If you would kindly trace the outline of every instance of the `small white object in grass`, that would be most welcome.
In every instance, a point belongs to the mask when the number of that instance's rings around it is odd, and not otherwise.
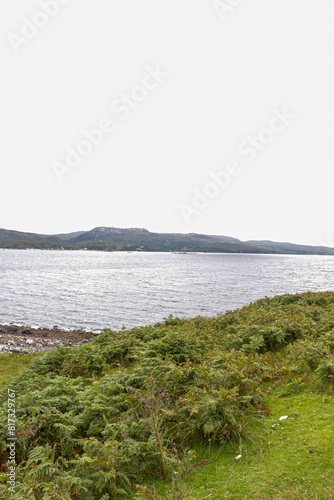
[[[236,456],[235,459],[238,460],[243,456],[240,454]]]
[[[278,419],[281,421],[284,420],[288,418],[288,416],[282,416]]]

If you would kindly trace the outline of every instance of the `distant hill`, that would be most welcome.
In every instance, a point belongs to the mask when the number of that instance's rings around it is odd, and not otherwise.
[[[149,232],[147,229],[137,228],[124,229],[116,228],[99,227],[82,234],[72,240],[67,241],[76,244],[85,244],[87,248],[91,248],[97,244],[101,245],[101,243],[115,245],[115,247],[123,246],[123,249],[132,250],[155,251],[213,252],[228,252],[269,253],[268,249],[259,250],[257,247],[243,243],[239,240],[233,238],[222,236],[214,236],[198,234],[156,233]]]
[[[53,235],[40,235],[33,233],[28,233],[4,229],[0,229],[0,248],[61,248],[63,241],[57,237]]]
[[[246,243],[270,250],[277,251],[285,253],[302,254],[328,254],[333,255],[334,249],[329,247],[319,246],[300,245],[284,242],[286,243],[282,243],[264,240],[265,241],[258,241],[253,240],[245,242]]]
[[[86,233],[86,231],[77,231],[77,232],[61,234],[54,235],[58,238],[65,241],[71,240],[79,236],[84,233]]]
[[[125,229],[110,227],[98,227],[89,231],[81,233],[74,239],[72,240],[73,242],[94,241],[109,241],[124,240],[124,238],[135,239],[142,236],[147,236],[151,234],[147,229],[137,228],[131,228]]]
[[[142,228],[129,228],[97,227],[89,231],[82,231],[53,235],[45,235],[0,229],[0,248],[14,248],[18,249],[31,248],[76,250],[80,249],[110,251],[136,251],[159,252],[195,252],[228,253],[282,254],[305,254],[334,255],[334,248],[267,241],[259,241],[253,240],[244,242],[238,239],[226,236],[189,233],[185,234],[179,233],[154,233]]]

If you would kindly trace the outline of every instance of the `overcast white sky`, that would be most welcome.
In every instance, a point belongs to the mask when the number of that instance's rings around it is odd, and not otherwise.
[[[334,110],[334,0],[221,0],[219,7],[211,0],[0,0],[1,100],[1,206],[0,227],[42,233],[68,232],[101,226],[142,227],[159,232],[191,232],[228,235],[243,239],[267,239],[334,246],[333,210]],[[97,145],[89,143],[83,132],[94,129],[102,123],[109,131],[91,137]],[[76,157],[77,166],[68,163],[68,150],[90,154]],[[225,184],[213,183],[213,174],[223,176],[230,172]]]

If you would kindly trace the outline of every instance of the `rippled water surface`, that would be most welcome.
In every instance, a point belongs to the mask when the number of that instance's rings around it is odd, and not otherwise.
[[[26,325],[51,327],[57,325],[62,328],[80,328],[98,330],[106,327],[115,329],[155,323],[170,315],[192,317],[199,315],[213,315],[240,307],[262,297],[297,292],[334,290],[334,256],[290,256],[239,254],[192,254],[119,252],[111,253],[75,251],[5,250],[0,250],[0,323],[13,323]]]

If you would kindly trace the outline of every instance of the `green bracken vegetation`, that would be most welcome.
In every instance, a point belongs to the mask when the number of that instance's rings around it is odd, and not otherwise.
[[[84,499],[110,500],[126,498],[161,500],[205,499],[296,500],[334,500],[334,434],[334,293],[308,293],[299,295],[286,295],[258,301],[240,309],[213,318],[199,317],[188,320],[170,317],[164,323],[117,332],[106,330],[92,342],[78,347],[62,347],[36,358],[25,372],[10,381],[8,385],[16,394],[17,480],[15,493],[9,494],[7,488],[7,426],[2,427],[0,437],[0,455],[2,466],[0,477],[0,498],[29,499]],[[6,423],[8,394],[6,386],[0,392],[2,421]]]

